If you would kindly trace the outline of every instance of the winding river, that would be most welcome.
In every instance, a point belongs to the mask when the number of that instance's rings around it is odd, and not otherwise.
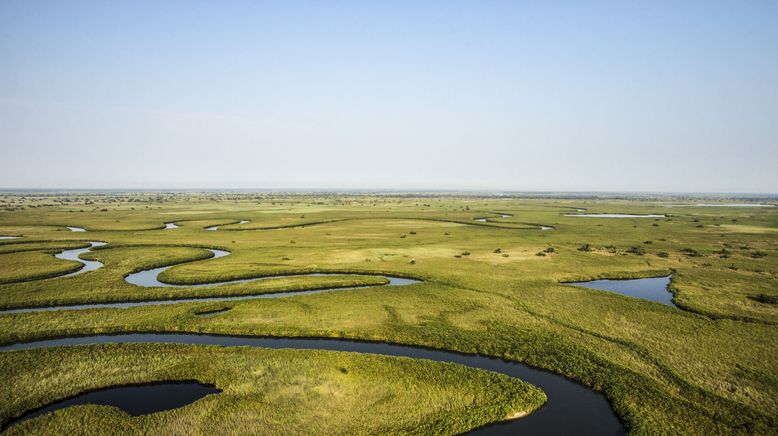
[[[66,260],[70,260],[80,262],[84,265],[81,269],[71,273],[57,277],[66,277],[78,275],[86,272],[93,271],[103,266],[102,262],[81,259],[80,255],[90,251],[92,248],[106,245],[106,242],[92,241],[90,247],[70,250],[65,250],[55,255],[56,258]]]
[[[47,306],[0,310],[0,314],[71,310],[111,308],[127,308],[145,306],[167,305],[185,303],[233,301],[256,299],[278,298],[338,291],[362,289],[369,287],[382,286],[401,286],[419,283],[421,280],[399,277],[374,274],[332,273],[307,273],[274,275],[207,283],[180,285],[161,282],[158,278],[159,274],[179,264],[165,266],[133,273],[125,277],[126,282],[134,285],[144,287],[162,287],[191,288],[210,287],[277,279],[287,277],[317,277],[338,276],[361,277],[384,277],[388,283],[381,284],[354,286],[334,286],[298,291],[236,295],[225,295],[209,297],[200,297],[101,303]],[[64,251],[55,256],[62,259],[76,260],[85,264],[83,268],[75,272],[58,277],[70,276],[97,269],[103,266],[101,262],[84,260],[79,258],[80,254],[87,252],[93,247],[105,245],[101,242],[92,242],[92,247]],[[231,253],[227,251],[214,249],[207,249],[215,255],[209,259],[225,257]]]
[[[197,345],[248,346],[278,349],[286,348],[342,351],[427,359],[442,362],[452,362],[467,366],[496,372],[519,378],[542,389],[548,397],[548,401],[542,408],[523,418],[494,424],[475,430],[475,434],[519,434],[567,435],[573,434],[610,435],[624,434],[624,429],[603,395],[558,375],[515,362],[494,358],[403,345],[335,339],[276,338],[189,334],[184,333],[148,334],[97,335],[49,339],[14,344],[0,347],[0,352],[16,350],[105,343],[167,343]]]
[[[313,349],[355,352],[427,359],[444,362],[451,362],[517,377],[538,387],[546,393],[548,401],[542,408],[523,418],[493,424],[473,431],[479,434],[542,434],[547,435],[592,434],[601,435],[624,434],[625,429],[613,411],[604,395],[556,374],[507,360],[411,346],[343,339],[320,339],[234,336],[205,334],[171,333],[129,333],[114,335],[96,335],[46,339],[0,346],[0,352],[16,350],[103,343],[171,343],[195,345],[246,346],[273,348]],[[85,304],[62,306],[38,307],[0,311],[0,314],[54,310],[70,310],[104,308],[117,308],[197,302],[242,300],[262,298],[278,298],[341,290],[361,289],[368,286],[351,286],[293,292],[232,296],[224,296],[131,302]],[[280,276],[252,278],[192,285],[174,285],[160,282],[157,275],[174,266],[169,266],[142,271],[128,275],[126,281],[137,286],[171,287],[205,287],[272,279]],[[78,256],[103,243],[93,241],[91,247],[64,251],[56,256],[63,259],[77,260],[85,264],[84,268],[68,275],[94,270],[103,265],[99,262],[81,260]],[[419,280],[382,275],[388,280],[388,284],[375,286],[400,286],[418,283]],[[338,273],[316,273],[312,274],[292,274],[292,276],[355,276],[360,274]],[[229,251],[210,249],[215,258],[227,256]],[[218,315],[225,309],[202,313]]]

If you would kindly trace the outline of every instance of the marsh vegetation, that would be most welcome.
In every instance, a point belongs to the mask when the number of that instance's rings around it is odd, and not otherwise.
[[[627,430],[636,434],[775,433],[778,413],[778,329],[778,207],[677,207],[666,218],[646,219],[661,207],[649,201],[344,195],[224,194],[125,194],[6,197],[7,209],[0,213],[0,234],[25,236],[0,241],[0,323],[0,342],[6,344],[57,337],[109,333],[187,332],[258,336],[342,338],[388,342],[497,357],[529,364],[566,376],[604,394]],[[4,422],[31,409],[86,390],[122,384],[170,380],[199,380],[224,391],[173,411],[132,418],[101,406],[77,406],[20,423],[12,431],[46,433],[55,428],[76,430],[85,422],[109,422],[130,433],[161,424],[174,433],[184,431],[238,433],[241,425],[304,432],[314,427],[334,432],[349,432],[361,425],[373,432],[414,431],[462,432],[504,418],[509,410],[535,410],[543,398],[521,381],[459,366],[450,371],[432,362],[374,357],[333,352],[216,348],[199,345],[136,344],[42,349],[0,353],[6,398],[1,411]],[[598,280],[670,276],[669,291],[661,290],[677,307],[564,283]],[[222,298],[345,286],[361,289],[230,301],[228,311]],[[176,286],[136,286],[125,277],[170,265],[155,281]],[[261,416],[248,412],[261,403],[255,393],[267,387],[278,410]],[[564,215],[575,208],[594,214],[618,212],[635,218],[584,219]],[[86,309],[11,313],[9,309],[82,304]],[[351,365],[377,368],[347,382],[339,379]],[[87,249],[91,241],[106,242],[70,260],[54,257],[65,250]],[[185,301],[165,305],[99,306],[105,304],[180,299]],[[420,282],[391,288],[381,276],[416,278]],[[101,262],[103,267],[66,277],[83,267],[83,261]],[[427,409],[410,400],[412,394],[432,399]],[[229,414],[223,406],[230,401],[245,401]],[[365,412],[379,398],[380,413]],[[69,231],[64,224],[87,229],[87,233]],[[288,393],[302,394],[300,402],[289,401]],[[242,280],[211,287],[197,284]],[[178,225],[174,231],[162,230],[167,222]],[[217,259],[212,249],[231,253]],[[554,227],[544,232],[537,223]]]

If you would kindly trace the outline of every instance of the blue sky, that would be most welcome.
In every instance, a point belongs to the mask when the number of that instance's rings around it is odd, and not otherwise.
[[[390,2],[300,1],[71,1],[1,0],[0,17],[0,188],[348,188],[744,192],[778,192],[778,3],[774,1],[394,1]]]

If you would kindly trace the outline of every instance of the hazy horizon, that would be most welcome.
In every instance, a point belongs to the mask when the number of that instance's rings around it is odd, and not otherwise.
[[[774,200],[778,199],[778,193],[738,192],[692,192],[670,191],[569,191],[492,190],[458,189],[435,189],[415,188],[403,189],[381,188],[366,189],[350,188],[259,188],[255,187],[239,188],[205,188],[201,187],[183,188],[110,188],[52,188],[48,187],[38,188],[12,188],[0,187],[0,194],[76,194],[146,193],[170,193],[174,194],[203,193],[227,193],[250,194],[256,193],[300,194],[352,194],[357,195],[384,194],[457,196],[462,195],[505,197],[572,198],[585,198],[596,197],[604,199],[624,197],[622,196],[683,198],[687,197],[701,199],[726,199],[730,198]]]
[[[776,194],[778,188],[778,5],[778,1],[594,2],[334,2],[67,2],[11,0],[0,4],[0,151],[0,189],[186,189],[351,190]]]

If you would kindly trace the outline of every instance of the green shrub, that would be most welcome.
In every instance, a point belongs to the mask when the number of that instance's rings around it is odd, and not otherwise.
[[[645,254],[645,250],[640,246],[632,246],[626,251],[632,254],[639,255],[641,256]]]
[[[584,243],[578,247],[578,251],[589,252],[593,250],[592,246],[588,243]]]

